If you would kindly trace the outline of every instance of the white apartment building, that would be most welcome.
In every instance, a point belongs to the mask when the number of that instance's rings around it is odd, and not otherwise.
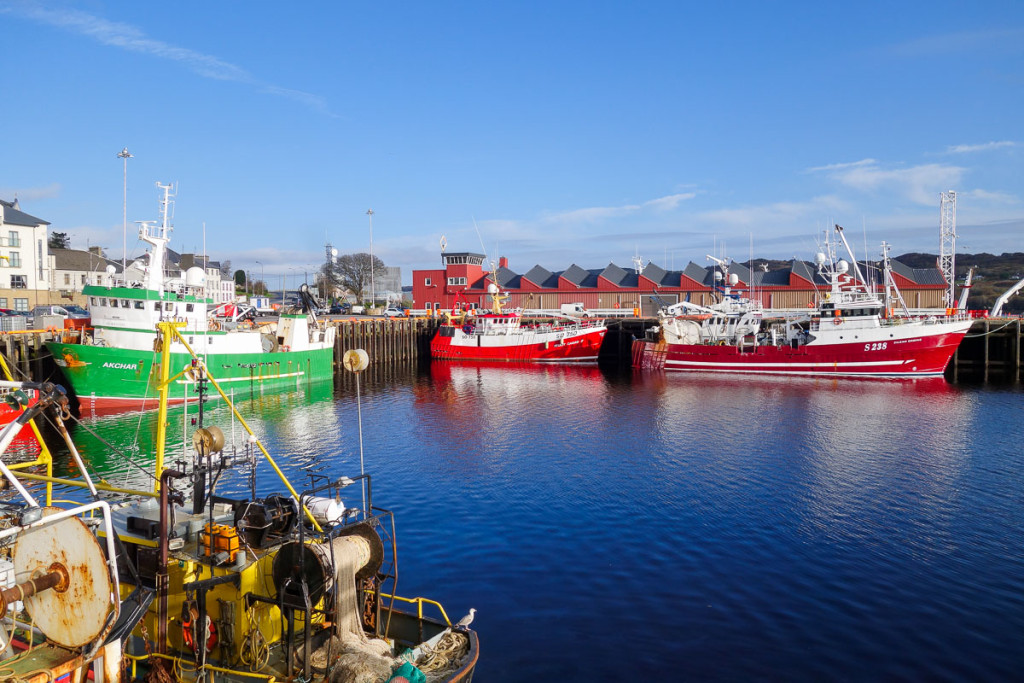
[[[49,293],[51,288],[47,229],[49,223],[21,211],[17,199],[12,202],[0,201],[0,308],[8,308],[20,311],[28,311],[36,305],[48,303]]]

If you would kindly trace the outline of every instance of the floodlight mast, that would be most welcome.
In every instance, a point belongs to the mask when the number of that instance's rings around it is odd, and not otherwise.
[[[946,282],[946,290],[944,294],[945,308],[952,308],[955,304],[955,254],[956,232],[956,192],[952,190],[940,193],[940,249],[939,268]]]

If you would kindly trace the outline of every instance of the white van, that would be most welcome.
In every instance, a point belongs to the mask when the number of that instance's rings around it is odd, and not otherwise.
[[[590,313],[586,309],[583,303],[565,303],[560,306],[561,314],[569,316],[581,317],[585,318],[590,317]]]

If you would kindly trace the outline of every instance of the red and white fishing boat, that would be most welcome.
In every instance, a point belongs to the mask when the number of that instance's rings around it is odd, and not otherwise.
[[[492,283],[488,288],[493,303],[490,312],[478,314],[474,311],[455,310],[439,328],[431,342],[431,357],[435,359],[456,360],[527,362],[547,363],[597,362],[599,350],[607,330],[603,320],[556,315],[546,319],[526,320],[520,310],[504,310],[503,303],[508,297]]]
[[[849,276],[850,263],[836,259],[831,245],[816,257],[818,272],[830,288],[812,307],[799,314],[782,314],[777,318],[766,318],[758,302],[740,298],[727,291],[722,301],[707,308],[683,301],[661,310],[652,338],[633,342],[633,367],[665,370],[829,376],[919,377],[941,375],[973,321],[962,314],[910,315],[889,272],[887,254],[882,264],[885,279],[884,298],[874,293],[861,274],[839,225],[835,231],[851,256],[854,274]],[[902,305],[899,314],[889,305],[894,297]]]

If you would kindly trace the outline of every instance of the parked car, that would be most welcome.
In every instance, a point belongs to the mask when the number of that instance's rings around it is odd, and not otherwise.
[[[350,312],[353,314],[365,314],[365,308],[363,305],[355,304],[350,307]]]
[[[31,316],[52,315],[61,316],[65,318],[71,318],[75,319],[90,318],[91,314],[86,310],[79,306],[71,304],[66,306],[56,305],[39,305],[33,308],[31,312]]]
[[[401,308],[390,304],[387,308],[385,308],[382,314],[386,317],[405,317],[405,311]]]
[[[343,303],[336,303],[331,305],[329,311],[330,314],[344,314],[349,313],[351,309],[351,305],[347,303],[341,302]]]

